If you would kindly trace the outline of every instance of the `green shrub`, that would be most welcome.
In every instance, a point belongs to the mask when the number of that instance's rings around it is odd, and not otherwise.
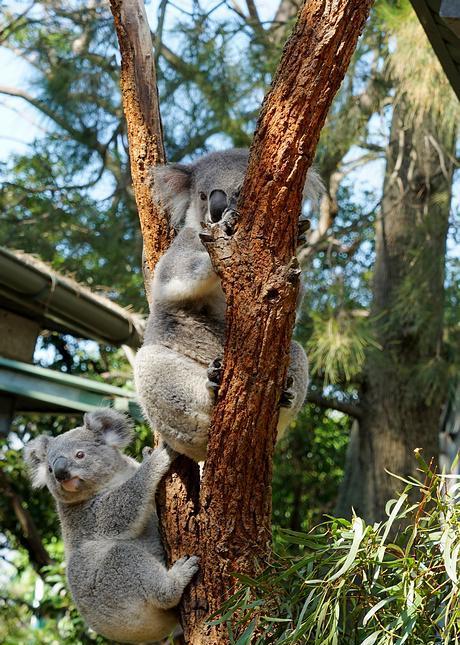
[[[357,516],[350,521],[334,518],[305,533],[288,530],[281,531],[277,544],[284,543],[275,555],[271,564],[256,580],[239,575],[240,589],[224,605],[217,622],[228,624],[232,644],[243,645],[247,643],[272,644],[305,643],[319,645],[373,645],[460,644],[459,564],[460,542],[460,505],[454,501],[460,490],[460,484],[455,484],[447,494],[446,478],[436,474],[419,458],[425,477],[424,483],[404,481],[406,488],[399,498],[387,504],[387,520],[370,526]],[[419,498],[417,503],[411,503],[415,495]]]

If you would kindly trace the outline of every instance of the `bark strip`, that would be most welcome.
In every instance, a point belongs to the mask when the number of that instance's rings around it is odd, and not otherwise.
[[[139,0],[110,0],[110,6],[114,19],[121,55],[121,75],[120,80],[124,110],[127,126],[132,179],[143,239],[145,262],[147,266],[147,282],[158,260],[170,244],[171,233],[167,216],[154,200],[152,182],[149,171],[156,165],[166,163],[164,147],[152,41],[143,1]]]

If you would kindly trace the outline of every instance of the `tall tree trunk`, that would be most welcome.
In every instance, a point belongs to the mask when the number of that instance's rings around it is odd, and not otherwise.
[[[345,482],[354,483],[342,491],[339,513],[348,515],[351,507],[370,522],[384,518],[386,502],[394,496],[402,484],[384,470],[406,477],[418,477],[414,449],[421,448],[426,461],[437,460],[439,420],[446,389],[446,371],[441,352],[443,322],[445,254],[453,172],[454,138],[442,133],[442,124],[423,123],[415,125],[408,99],[400,99],[395,103],[387,159],[382,210],[376,225],[376,255],[374,275],[372,312],[375,333],[382,350],[371,351],[367,358],[362,396],[362,414],[353,450],[349,451],[349,458]]]
[[[300,9],[296,27],[286,47],[271,91],[263,105],[239,202],[240,219],[235,234],[229,235],[223,226],[216,226],[209,231],[206,243],[216,270],[220,274],[227,301],[227,339],[220,395],[215,410],[198,506],[197,491],[190,486],[167,500],[165,543],[172,560],[185,554],[198,553],[201,559],[200,575],[185,593],[181,610],[186,642],[195,645],[229,642],[224,627],[209,626],[205,621],[218,608],[234,587],[233,571],[254,574],[270,552],[271,528],[271,471],[279,400],[286,374],[298,286],[299,269],[294,259],[302,189],[327,112],[342,80],[373,0],[311,0]],[[137,39],[132,29],[146,30],[145,13],[121,0],[111,0],[125,72],[122,76],[122,87],[128,124],[131,113],[129,107],[134,102],[134,118],[139,111],[135,105],[146,97],[137,85],[151,66],[149,56],[139,58],[139,47],[145,47],[146,37]],[[149,138],[136,139],[136,132],[129,128],[131,160],[135,159],[145,184],[143,148]],[[137,124],[145,128],[147,112],[143,111]]]

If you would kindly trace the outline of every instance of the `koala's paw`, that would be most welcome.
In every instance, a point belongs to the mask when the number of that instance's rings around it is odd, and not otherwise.
[[[231,206],[225,210],[219,223],[222,227],[224,231],[227,236],[232,236],[235,232],[238,222],[240,218],[240,212]]]
[[[142,449],[142,457],[143,461],[144,461],[150,457],[153,453],[154,449],[152,447],[146,446]]]
[[[184,556],[184,557],[176,561],[173,566],[174,574],[178,576],[187,584],[188,584],[199,568],[199,558],[196,556]]]
[[[282,393],[280,399],[280,407],[291,408],[294,397],[295,399],[295,394],[292,388],[293,384],[293,377],[288,377],[286,381],[285,388]]]
[[[206,387],[208,388],[215,398],[217,397],[219,388],[221,383],[222,373],[223,370],[222,365],[222,359],[218,357],[211,362],[207,370],[207,375],[208,379],[206,383]]]

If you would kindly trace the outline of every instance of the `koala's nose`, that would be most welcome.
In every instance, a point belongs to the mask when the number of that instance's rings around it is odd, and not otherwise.
[[[214,190],[210,193],[209,202],[209,209],[211,217],[212,222],[218,222],[222,217],[223,213],[227,207],[227,197],[225,192],[221,190]]]
[[[68,465],[67,460],[63,457],[59,457],[54,461],[53,466],[53,471],[55,476],[58,481],[64,481],[70,479],[70,474],[68,470]]]

